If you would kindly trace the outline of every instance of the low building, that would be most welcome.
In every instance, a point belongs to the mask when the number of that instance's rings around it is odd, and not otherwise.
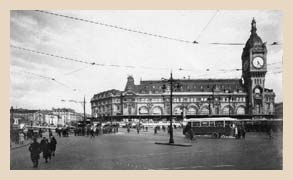
[[[20,108],[13,108],[13,106],[10,110],[12,121],[14,125],[24,124],[28,125],[32,125],[35,124],[35,113],[39,110],[32,110]]]
[[[78,116],[76,112],[72,109],[68,108],[53,108],[52,110],[52,114],[58,116],[58,120],[57,124],[61,126],[68,125],[72,123],[70,122],[77,122],[78,118],[76,117]]]

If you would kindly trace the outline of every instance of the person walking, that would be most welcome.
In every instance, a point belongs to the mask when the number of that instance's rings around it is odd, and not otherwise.
[[[52,135],[52,131],[53,130],[49,129],[49,136],[50,138],[53,134]]]
[[[194,133],[192,129],[191,127],[189,131],[190,139],[192,141],[194,137]]]
[[[38,134],[39,132],[39,137],[43,138],[42,137],[42,129],[40,127]]]
[[[90,137],[93,138],[95,137],[94,132],[94,130],[92,126],[90,129]]]
[[[48,139],[45,138],[47,137],[43,137],[43,138],[40,144],[42,152],[43,152],[43,158],[44,158],[46,163],[48,163],[48,159],[51,159],[51,153],[49,145]]]
[[[51,152],[51,154],[54,158],[56,149],[57,142],[54,136],[52,136],[50,140],[50,144],[49,144]]]
[[[41,149],[40,145],[37,141],[37,138],[33,138],[33,143],[30,144],[29,149],[31,157],[31,161],[33,162],[33,167],[36,168],[38,167],[39,160],[40,156],[39,154],[41,153]]]
[[[25,140],[24,136],[25,137],[23,132],[20,132],[19,136],[19,140],[20,144],[24,144],[24,138]]]
[[[235,137],[237,140],[239,136],[238,135],[238,128],[236,124],[235,129]]]

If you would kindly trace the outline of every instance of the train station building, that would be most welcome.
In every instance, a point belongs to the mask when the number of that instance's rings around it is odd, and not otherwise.
[[[172,112],[175,117],[181,117],[185,116],[189,117],[210,116],[227,116],[268,118],[273,117],[275,104],[275,94],[272,89],[265,88],[265,78],[267,70],[267,50],[266,45],[257,34],[256,21],[253,19],[251,23],[251,34],[245,45],[241,56],[242,68],[242,76],[238,79],[175,79],[173,85]],[[114,89],[96,94],[95,94],[91,100],[92,117],[96,118],[103,117],[119,118],[136,117],[162,117],[170,115],[170,83],[162,80],[141,80],[139,84],[135,84],[133,76],[129,76],[124,90],[122,91]]]

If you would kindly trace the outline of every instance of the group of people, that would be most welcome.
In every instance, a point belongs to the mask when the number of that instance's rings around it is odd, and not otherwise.
[[[232,126],[233,134],[236,139],[245,139],[246,131],[244,126],[242,125],[235,125],[233,124]]]
[[[49,140],[45,137],[44,136],[40,143],[37,140],[37,138],[33,138],[33,143],[30,144],[29,149],[31,155],[31,159],[33,163],[33,167],[36,168],[38,167],[40,156],[41,153],[43,153],[43,158],[44,158],[46,163],[48,163],[48,160],[51,160],[52,156],[55,156],[57,141],[54,136],[50,136]]]
[[[68,137],[69,135],[69,128],[67,127],[59,128],[61,127],[57,128],[56,127],[55,132],[59,135],[57,136],[62,137],[63,136],[64,137]]]

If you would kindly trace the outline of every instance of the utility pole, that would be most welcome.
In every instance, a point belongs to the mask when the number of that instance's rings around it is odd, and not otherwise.
[[[174,144],[173,133],[172,121],[173,119],[172,105],[173,97],[173,79],[172,72],[171,70],[170,85],[170,137],[169,142],[170,144]]]
[[[85,104],[86,104],[85,99],[85,95],[84,97],[83,105],[84,115],[84,123],[86,123],[86,117]]]

